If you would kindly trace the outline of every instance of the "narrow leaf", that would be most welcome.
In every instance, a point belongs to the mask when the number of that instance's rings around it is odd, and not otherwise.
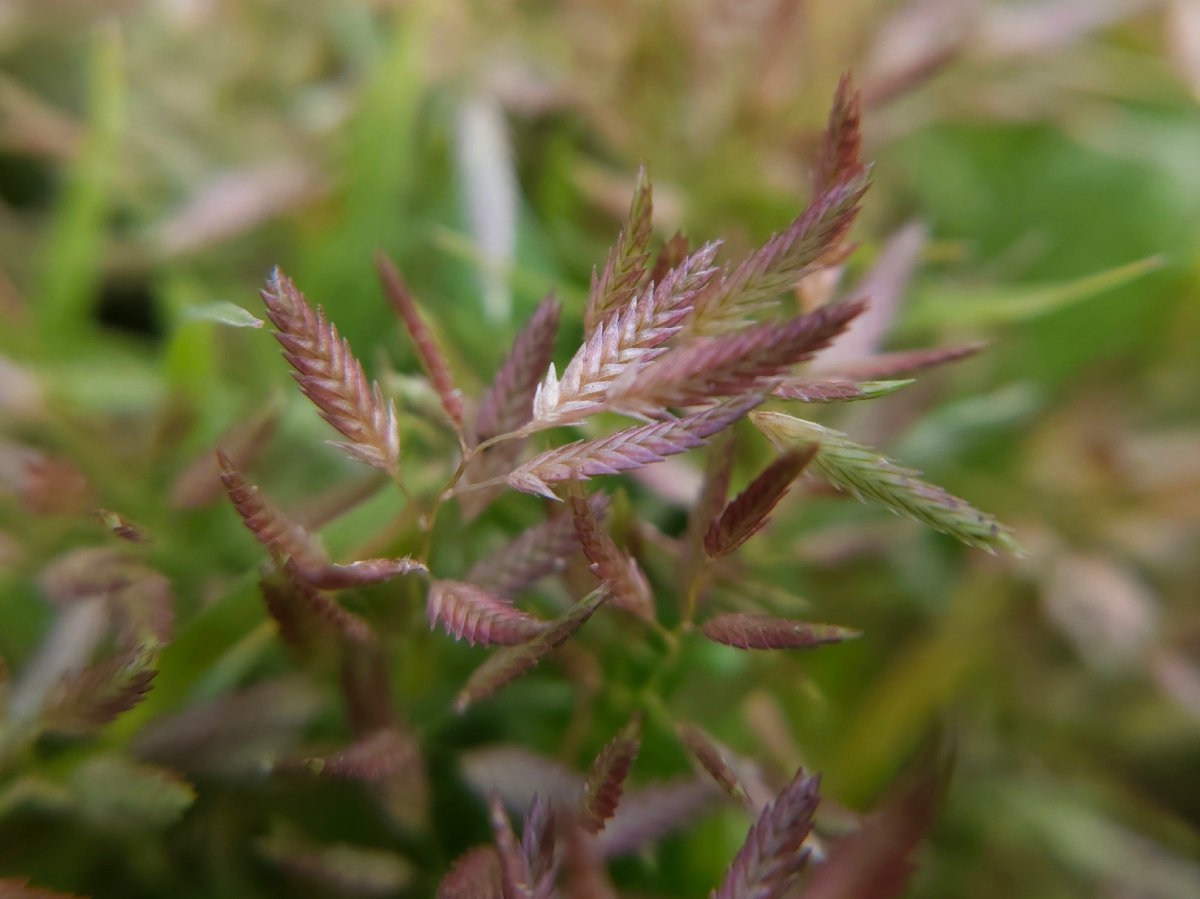
[[[733,552],[768,523],[770,513],[787,492],[795,479],[816,454],[816,446],[811,446],[802,450],[790,450],[779,457],[757,476],[739,496],[727,506],[718,519],[712,522],[705,535],[705,548],[710,557],[718,557]]]
[[[801,848],[810,831],[818,800],[819,777],[804,777],[803,771],[799,771],[789,786],[770,804],[766,806],[749,832],[743,846],[732,862],[721,885],[711,895],[713,899],[779,899],[794,885],[808,861],[808,852]]]
[[[543,453],[519,467],[508,478],[509,485],[520,491],[556,498],[549,485],[566,480],[588,478],[642,467],[701,445],[710,437],[736,421],[762,401],[761,395],[751,395],[729,400],[684,418],[630,428],[596,440],[575,442]]]
[[[603,530],[591,512],[591,506],[577,484],[570,498],[576,533],[585,556],[590,564],[590,569],[597,579],[611,591],[614,604],[646,620],[654,620],[655,614],[653,593],[645,575],[635,560],[618,548],[609,534]]]
[[[1164,257],[1155,255],[1068,281],[1045,284],[1034,284],[1012,287],[966,291],[960,286],[939,291],[923,290],[921,302],[914,305],[904,321],[907,327],[946,326],[996,327],[1041,316],[1119,288],[1161,269],[1165,263]]]
[[[562,571],[568,557],[579,549],[578,535],[569,520],[573,514],[568,511],[557,511],[542,522],[524,531],[518,537],[473,565],[463,580],[482,587],[493,594],[511,598],[542,578]],[[608,510],[608,497],[602,493],[595,493],[588,500],[592,516],[598,522],[602,522]]]
[[[461,393],[456,386],[448,363],[430,329],[423,319],[415,301],[394,263],[383,252],[377,252],[374,258],[376,269],[385,293],[393,307],[404,323],[416,350],[422,366],[439,397],[446,414],[457,428],[463,425],[463,406]]]
[[[1010,532],[992,517],[981,512],[941,488],[920,480],[915,471],[897,465],[870,448],[856,443],[840,432],[780,413],[765,412],[751,415],[753,422],[772,442],[782,449],[813,443],[821,445],[812,466],[834,484],[864,501],[869,500],[949,534],[970,545],[992,552],[999,548],[1016,553],[1020,551]]]
[[[772,396],[809,403],[844,402],[875,398],[889,394],[913,383],[912,379],[906,380],[866,381],[856,382],[848,380],[834,379],[815,380],[808,378],[794,378],[776,382],[772,389]]]
[[[558,379],[553,366],[537,389],[534,404],[534,421],[544,427],[574,423],[603,409],[614,382],[665,352],[665,344],[680,331],[683,322],[692,311],[695,298],[711,281],[716,271],[711,265],[719,244],[710,243],[684,261],[656,285],[651,285],[596,326]]]
[[[539,663],[544,657],[560,646],[584,624],[608,598],[608,592],[601,587],[579,601],[563,616],[554,622],[543,632],[529,641],[497,651],[482,665],[472,673],[454,704],[460,714],[474,702],[491,694]]]
[[[801,649],[840,642],[860,636],[858,631],[833,625],[809,623],[750,613],[730,613],[716,616],[703,623],[701,630],[706,637],[715,642],[745,650]]]
[[[441,623],[445,633],[457,640],[466,640],[469,644],[502,645],[512,646],[532,639],[546,630],[550,624],[514,607],[507,598],[492,594],[474,584],[456,581],[436,580],[430,588],[427,607],[428,620],[432,629]]]
[[[652,187],[644,164],[639,170],[629,213],[616,243],[611,250],[601,275],[593,279],[584,319],[585,335],[590,335],[611,312],[626,305],[645,281],[652,224]]]
[[[264,327],[264,322],[242,307],[228,301],[219,301],[206,304],[189,306],[183,309],[181,318],[185,321],[208,321],[232,327],[258,329]]]
[[[292,281],[276,268],[261,293],[271,320],[277,329],[276,338],[283,348],[285,357],[295,370],[295,376],[301,390],[314,404],[324,419],[347,438],[348,442],[335,444],[354,458],[396,475],[399,457],[399,432],[393,403],[385,400],[378,385],[368,381],[362,366],[332,323],[328,322],[320,308],[314,311]]]
[[[641,748],[642,730],[642,715],[637,715],[605,745],[593,763],[584,783],[581,798],[582,826],[591,833],[597,833],[604,829],[606,823],[616,812],[628,773]]]

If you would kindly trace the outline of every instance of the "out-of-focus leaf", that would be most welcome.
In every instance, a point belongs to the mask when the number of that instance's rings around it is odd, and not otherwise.
[[[88,132],[70,174],[43,262],[45,272],[36,311],[45,339],[66,347],[62,335],[78,333],[87,326],[89,294],[101,271],[107,209],[118,162],[126,102],[124,43],[115,20],[95,32],[89,65]]]
[[[387,850],[350,845],[342,843],[323,845],[287,835],[274,835],[258,842],[257,847],[261,855],[292,877],[297,885],[309,890],[314,883],[337,895],[371,897],[392,897],[410,883],[413,877],[412,865],[398,855]]]
[[[905,327],[920,328],[951,326],[990,328],[1022,322],[1094,297],[1132,282],[1162,268],[1166,261],[1161,256],[1152,256],[1073,280],[1056,284],[984,289],[966,287],[924,291],[901,321]]]
[[[193,803],[196,794],[191,786],[176,775],[164,769],[114,756],[97,756],[87,761],[72,773],[70,783],[74,801],[82,817],[93,826],[104,831],[136,831],[161,829],[175,822]]]
[[[217,301],[205,305],[187,306],[182,311],[181,316],[184,321],[206,321],[237,328],[252,328],[256,329],[264,327],[265,322],[242,307],[228,301]]]

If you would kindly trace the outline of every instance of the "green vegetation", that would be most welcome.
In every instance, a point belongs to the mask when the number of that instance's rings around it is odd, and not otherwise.
[[[1200,896],[1200,404],[1200,137],[1194,3],[1038,2],[467,4],[429,1],[397,5],[162,2],[104,12],[84,3],[9,10],[0,35],[0,899],[67,894],[106,897],[423,896],[546,896],[554,841],[561,895],[763,896],[852,897]],[[615,356],[595,333],[654,280],[668,288]],[[862,91],[864,182],[845,70]],[[713,273],[703,241],[722,238]],[[331,321],[353,353],[338,356]]]

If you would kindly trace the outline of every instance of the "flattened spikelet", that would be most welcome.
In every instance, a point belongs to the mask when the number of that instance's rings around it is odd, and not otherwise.
[[[808,403],[846,402],[875,398],[889,394],[913,383],[913,380],[855,381],[836,379],[793,378],[777,382],[772,389],[772,396]]]
[[[107,724],[142,701],[151,688],[156,672],[140,652],[123,652],[98,661],[63,677],[48,696],[40,717],[41,725],[49,730],[72,734],[90,733]]]
[[[306,772],[333,779],[374,782],[384,781],[417,759],[417,747],[412,738],[402,733],[398,729],[389,727],[375,731],[340,750],[320,758],[309,758],[286,762],[276,766],[278,770]]]
[[[701,445],[710,437],[736,421],[762,401],[761,395],[749,395],[727,401],[681,419],[653,423],[623,430],[607,437],[589,441],[579,441],[546,452],[523,464],[509,476],[508,482],[514,489],[557,499],[550,487],[552,483],[615,473],[645,466]]]
[[[512,646],[530,640],[546,630],[551,624],[518,609],[506,598],[490,593],[473,584],[458,581],[436,580],[430,588],[427,609],[429,624],[432,629],[440,623],[445,633],[457,640],[466,640],[469,644],[502,645]]]
[[[562,306],[551,295],[543,299],[526,325],[516,337],[510,351],[481,400],[474,424],[474,445],[491,438],[517,431],[531,420],[533,413],[533,399],[542,375],[550,365]],[[527,437],[508,439],[485,449],[471,461],[464,474],[464,484],[480,483],[504,475],[516,465],[527,442]],[[501,490],[497,487],[461,494],[459,501],[465,518],[469,520],[477,516]]]
[[[222,481],[231,501],[247,528],[278,562],[284,565],[294,579],[321,589],[336,590],[381,583],[401,575],[423,573],[427,570],[423,564],[410,558],[376,559],[360,560],[343,564],[331,563],[319,539],[297,523],[290,520],[268,500],[258,487],[249,483],[221,450],[217,452]]]
[[[576,353],[559,379],[552,365],[537,390],[534,402],[534,421],[544,427],[573,423],[604,409],[609,391],[619,378],[631,376],[633,371],[665,352],[665,344],[680,331],[683,322],[692,311],[694,298],[708,285],[716,271],[711,265],[719,244],[710,243],[670,271],[661,282],[649,286],[598,324]]]
[[[555,882],[558,871],[558,860],[556,852],[557,833],[556,818],[553,806],[540,794],[535,794],[526,814],[522,833],[521,850],[524,857],[533,899],[551,899],[555,894]]]
[[[570,522],[572,512],[559,510],[548,517],[545,521],[526,530],[513,540],[472,566],[464,580],[482,587],[492,593],[511,598],[542,578],[561,571],[570,555],[579,549],[578,537]],[[593,517],[598,522],[602,522],[608,510],[608,497],[602,493],[595,493],[587,500]]]
[[[463,407],[461,391],[456,387],[449,364],[424,320],[411,293],[395,265],[387,256],[380,252],[375,255],[375,265],[385,293],[393,307],[404,323],[416,350],[422,366],[440,399],[444,410],[456,427],[461,427],[463,423]]]
[[[269,317],[277,329],[276,338],[283,347],[285,357],[295,370],[295,377],[302,391],[314,404],[323,418],[348,439],[335,444],[352,457],[395,475],[399,458],[399,434],[394,404],[385,400],[378,385],[368,382],[362,366],[333,324],[328,321],[319,307],[314,311],[292,281],[277,268],[268,280],[266,289],[261,292]]]
[[[878,354],[860,360],[843,362],[830,367],[830,371],[850,380],[866,380],[893,379],[959,360],[974,355],[986,346],[982,343],[971,343],[951,347],[931,348]]]
[[[1014,552],[1020,551],[1009,531],[991,516],[981,512],[941,488],[918,479],[916,471],[899,466],[869,447],[855,443],[843,433],[781,413],[763,412],[751,416],[756,426],[774,443],[782,449],[802,444],[817,443],[821,449],[811,465],[832,483],[864,501],[874,501],[897,513],[917,520],[973,546],[992,552],[999,548]]]
[[[320,568],[328,563],[328,557],[316,537],[297,523],[290,520],[268,500],[258,487],[248,482],[222,450],[217,450],[217,456],[221,479],[231,502],[247,528],[277,561],[293,560],[301,568]]]
[[[652,228],[652,187],[644,164],[639,170],[629,213],[616,243],[610,252],[602,273],[597,278],[594,274],[584,320],[585,334],[591,334],[602,320],[614,310],[623,307],[646,281],[646,266],[649,259],[648,247]]]
[[[612,591],[612,603],[647,620],[654,619],[654,599],[648,580],[635,560],[619,549],[609,534],[601,528],[591,513],[591,508],[581,489],[572,491],[571,504],[575,529],[584,554],[590,564],[590,569],[599,581]]]
[[[650,271],[649,280],[654,283],[660,282],[670,270],[676,267],[687,257],[689,250],[689,243],[686,237],[678,231],[661,248]]]
[[[616,812],[629,771],[640,750],[642,729],[642,715],[637,715],[605,745],[593,763],[583,786],[581,798],[582,826],[591,833],[597,833],[604,829],[605,824]]]
[[[522,852],[502,803],[498,796],[493,796],[489,804],[490,818],[500,866],[500,876],[504,899],[534,899],[531,873],[526,857]]]
[[[526,325],[515,337],[511,350],[497,371],[492,383],[481,400],[475,422],[476,437],[481,441],[516,430],[527,423],[533,415],[533,400],[539,381],[550,364],[561,311],[561,305],[552,294],[542,300]]]
[[[841,243],[857,215],[860,202],[868,186],[868,170],[862,161],[858,93],[847,75],[839,85],[814,173],[814,199],[808,207],[786,230],[770,239],[765,245],[723,276],[696,301],[697,311],[689,327],[694,334],[718,334],[744,326],[758,312],[770,305],[780,294],[792,287],[806,274],[836,260],[841,254]]]
[[[862,170],[861,151],[861,108],[860,95],[848,73],[840,79],[814,170],[813,182],[815,191],[820,192]]]
[[[826,624],[810,623],[752,613],[730,613],[713,617],[702,625],[702,633],[712,641],[737,648],[749,650],[801,649],[839,642],[858,637],[860,633],[852,629]]]
[[[740,802],[750,804],[751,800],[746,789],[726,757],[728,750],[701,728],[693,724],[685,723],[676,727],[682,743],[699,765],[723,791]]]
[[[789,451],[780,456],[755,478],[748,487],[726,507],[718,519],[712,522],[705,535],[705,548],[710,557],[718,557],[734,551],[765,526],[773,509],[788,491],[792,483],[816,453],[816,446]]]
[[[771,389],[773,380],[827,345],[865,308],[865,301],[855,301],[822,308],[784,323],[772,322],[752,327],[740,332],[715,338],[702,338],[675,349],[620,382],[611,393],[610,405],[614,410],[651,417],[661,416],[662,408],[691,406],[720,397]]]
[[[539,663],[543,658],[557,648],[579,629],[609,597],[605,588],[600,588],[579,601],[565,614],[540,634],[527,642],[499,650],[472,673],[456,700],[455,707],[460,714],[474,702],[491,694]]]
[[[779,899],[792,887],[808,862],[808,852],[801,848],[811,829],[813,816],[818,803],[819,778],[805,777],[801,771],[775,801],[765,807],[730,866],[723,882],[711,895],[712,899]]]
[[[856,217],[861,199],[868,186],[867,173],[863,171],[823,192],[788,229],[774,237],[697,298],[695,314],[688,328],[696,335],[716,335],[746,326],[756,314],[771,306],[781,294],[793,287],[805,274],[822,266],[824,258],[837,247]]]
[[[500,856],[494,846],[480,846],[469,850],[457,859],[438,887],[436,894],[437,899],[503,899],[503,889],[501,881]]]
[[[357,644],[365,644],[373,640],[373,634],[367,622],[348,610],[304,580],[295,576],[293,571],[286,569],[283,577],[264,578],[260,586],[268,611],[276,621],[283,640],[303,654],[319,649],[323,645],[328,646],[331,639],[342,636]]]

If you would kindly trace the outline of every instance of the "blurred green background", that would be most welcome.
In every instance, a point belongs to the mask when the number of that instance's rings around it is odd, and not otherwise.
[[[171,582],[177,631],[149,700],[89,740],[43,743],[0,766],[0,874],[95,896],[291,896],[297,846],[355,844],[370,851],[378,881],[325,878],[332,895],[427,893],[454,854],[487,833],[482,814],[452,774],[466,745],[514,742],[579,766],[620,723],[620,709],[600,706],[587,736],[569,733],[562,678],[536,679],[464,726],[447,709],[477,655],[422,636],[393,658],[393,690],[428,751],[435,795],[430,829],[377,825],[361,796],[202,771],[161,790],[116,760],[153,718],[261,681],[281,690],[273,752],[338,734],[332,679],[282,680],[290,665],[271,640],[250,574],[261,555],[228,508],[179,479],[229,428],[273,425],[256,477],[288,508],[336,507],[364,476],[320,445],[329,433],[292,390],[273,341],[243,320],[270,266],[280,264],[329,313],[369,368],[412,408],[427,406],[410,349],[375,281],[371,253],[391,253],[427,310],[469,392],[486,383],[512,335],[550,287],[566,304],[559,359],[573,349],[591,268],[605,259],[643,161],[654,176],[658,236],[723,237],[731,257],[787,225],[807,200],[810,161],[839,75],[850,70],[863,91],[866,152],[876,169],[842,282],[853,285],[909,223],[921,223],[912,278],[893,277],[889,348],[988,340],[989,350],[877,402],[820,410],[820,419],[875,445],[1013,526],[1028,555],[996,560],[872,509],[818,495],[787,503],[746,559],[766,584],[806,599],[810,617],[864,629],[863,640],[796,658],[764,661],[701,650],[671,701],[735,749],[782,770],[802,761],[823,773],[830,807],[870,808],[934,734],[954,748],[956,772],[911,888],[911,896],[1200,897],[1200,4],[1193,0],[910,0],[311,3],[217,0],[7,3],[0,10],[0,651],[9,673],[30,666],[61,608],[46,600],[46,566],[66,552],[112,539],[84,511],[99,506],[130,516],[152,537],[145,560]],[[644,894],[699,895],[716,883],[749,822],[733,808],[616,870],[618,883]],[[394,497],[377,495],[325,531],[335,552],[403,540]],[[442,470],[437,430],[414,426],[406,438],[422,484]],[[360,600],[377,614],[420,619],[417,586]],[[629,490],[660,529],[679,529],[680,512],[646,485]],[[109,764],[154,799],[97,796]],[[493,514],[481,542],[529,520],[531,505]],[[669,773],[680,758],[648,746],[647,771]],[[480,553],[448,538],[447,567]]]

